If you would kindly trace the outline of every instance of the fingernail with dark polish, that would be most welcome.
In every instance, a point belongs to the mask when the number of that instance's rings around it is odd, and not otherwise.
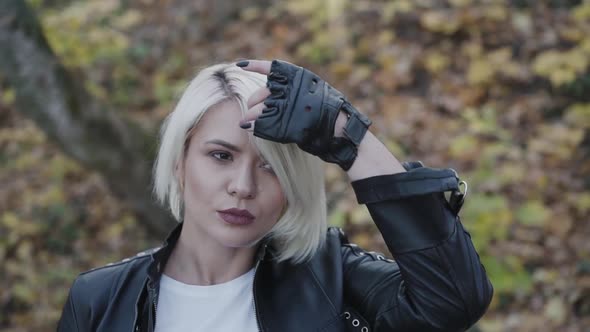
[[[248,129],[253,125],[249,122],[244,122],[246,123],[240,123],[240,127],[243,129]]]
[[[244,67],[248,66],[249,62],[250,61],[245,60],[243,61],[241,61],[235,64],[239,67]]]

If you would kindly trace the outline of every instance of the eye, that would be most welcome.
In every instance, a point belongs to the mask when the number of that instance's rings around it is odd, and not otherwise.
[[[269,163],[265,162],[264,161],[261,167],[266,170],[272,173],[273,175],[274,173],[274,171],[272,167]]]
[[[214,158],[221,161],[226,161],[231,160],[232,157],[231,154],[221,151],[214,151],[216,152],[211,152],[210,155]]]

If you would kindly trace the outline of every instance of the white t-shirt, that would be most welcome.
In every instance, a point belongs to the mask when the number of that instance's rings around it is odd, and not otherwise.
[[[159,298],[156,311],[156,321],[155,332],[194,332],[203,331],[212,332],[217,331],[222,332],[233,331],[258,332],[253,296],[253,286],[254,268],[245,274],[235,279],[225,283],[208,286],[191,285],[182,283],[163,274],[161,278]]]

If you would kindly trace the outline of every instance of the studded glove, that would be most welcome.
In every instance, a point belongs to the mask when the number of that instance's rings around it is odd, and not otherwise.
[[[345,170],[349,170],[357,156],[358,147],[368,128],[372,124],[370,120],[353,107],[346,99],[342,93],[332,87],[328,83],[312,72],[303,68],[284,61],[274,60],[271,66],[271,71],[268,77],[267,86],[271,92],[264,102],[266,107],[255,122],[254,135],[262,138],[281,143],[296,143],[302,150],[317,156],[326,162],[335,163]],[[343,137],[334,137],[335,123],[341,109],[347,114],[348,119],[343,131]]]

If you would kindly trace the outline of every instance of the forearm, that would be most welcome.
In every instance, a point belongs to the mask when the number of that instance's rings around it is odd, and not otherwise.
[[[382,142],[377,139],[370,131],[367,131],[358,148],[358,154],[351,168],[347,171],[350,181],[354,181],[374,176],[405,172],[405,170],[401,164],[385,146]]]
[[[401,164],[386,147],[381,141],[368,130],[358,146],[358,154],[351,168],[347,171],[350,181],[354,181],[374,176],[405,172],[404,168]],[[335,137],[342,136],[342,132],[346,122],[346,115],[340,111],[335,128]]]

